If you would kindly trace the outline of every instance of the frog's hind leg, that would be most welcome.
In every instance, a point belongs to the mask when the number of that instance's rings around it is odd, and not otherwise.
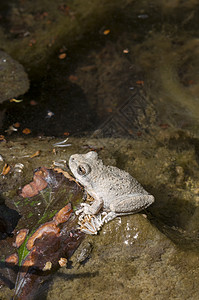
[[[122,215],[135,213],[142,210],[142,209],[146,208],[154,202],[154,196],[149,194],[130,194],[119,198],[115,199],[115,201],[110,204],[110,210],[116,214],[118,215]]]

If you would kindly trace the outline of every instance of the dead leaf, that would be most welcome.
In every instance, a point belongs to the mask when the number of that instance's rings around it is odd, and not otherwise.
[[[144,85],[144,81],[140,80],[139,80],[135,82],[137,83],[136,84],[140,85]]]
[[[26,134],[27,135],[31,133],[31,130],[28,128],[24,128],[26,129],[23,129],[22,133]]]
[[[29,198],[34,196],[38,194],[41,190],[45,189],[48,185],[48,184],[45,179],[48,174],[48,170],[44,168],[39,169],[41,170],[36,171],[33,177],[33,181],[26,185],[22,188],[22,191],[20,195],[24,198]]]
[[[6,263],[17,265],[19,260],[18,257],[19,256],[15,253],[13,254],[11,254],[11,255],[7,257],[5,261],[6,261]]]
[[[64,136],[67,136],[71,133],[68,132],[64,132]]]
[[[166,123],[163,123],[159,124],[160,127],[164,129],[167,129],[169,126],[170,125]]]
[[[31,100],[30,103],[31,106],[36,106],[38,104],[35,100]]]
[[[62,53],[59,55],[59,59],[65,59],[66,57],[66,53]]]
[[[20,123],[18,122],[17,122],[13,124],[14,127],[19,128],[20,127]]]
[[[72,177],[68,172],[64,171],[60,168],[54,168],[55,171],[59,173],[62,173],[65,177],[71,181],[75,181],[79,186],[79,183],[75,180],[76,179]]]
[[[4,135],[0,135],[0,141],[6,141]]]
[[[31,39],[29,43],[30,48],[31,47],[36,43],[36,39]]]
[[[25,239],[29,231],[28,229],[23,229],[19,230],[18,234],[17,234],[15,242],[14,241],[13,246],[19,248],[21,246]]]
[[[70,203],[69,203],[59,211],[58,212],[54,217],[53,220],[55,222],[56,226],[67,221],[71,215],[72,209],[72,207]]]
[[[108,35],[110,33],[110,29],[107,29],[103,31],[104,36],[105,35]]]
[[[33,158],[40,155],[41,151],[39,150],[37,150],[34,154],[29,157],[32,158]]]
[[[6,175],[10,172],[11,168],[7,163],[4,165],[4,166],[1,174],[4,175]]]
[[[78,80],[78,77],[74,75],[70,75],[68,78],[70,82],[74,83],[75,82]]]

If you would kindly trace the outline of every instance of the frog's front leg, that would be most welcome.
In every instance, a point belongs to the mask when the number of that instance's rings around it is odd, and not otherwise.
[[[103,206],[103,199],[99,198],[95,198],[94,202],[90,205],[86,203],[81,203],[81,207],[82,206],[78,211],[77,209],[76,214],[84,213],[82,214],[87,215],[96,215],[100,210]]]
[[[126,215],[135,213],[142,210],[146,208],[154,202],[154,196],[149,194],[130,194],[128,195],[122,196],[117,198],[112,201],[111,202],[109,207],[110,211],[103,219],[106,223],[118,216]]]

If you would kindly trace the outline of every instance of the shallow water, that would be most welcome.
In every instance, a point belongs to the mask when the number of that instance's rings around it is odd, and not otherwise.
[[[0,1],[0,34],[1,48],[24,66],[30,81],[30,89],[26,94],[18,97],[23,102],[10,102],[8,98],[0,104],[1,132],[7,141],[12,143],[12,150],[16,148],[19,153],[25,151],[32,153],[38,149],[45,153],[32,162],[24,157],[26,166],[23,183],[27,182],[31,179],[33,169],[42,165],[50,166],[54,158],[50,150],[48,137],[56,137],[60,140],[68,137],[72,147],[59,149],[59,159],[68,159],[72,153],[83,152],[96,148],[106,164],[115,165],[127,171],[137,178],[149,192],[155,196],[156,202],[146,211],[148,220],[143,221],[140,215],[121,218],[121,226],[118,220],[112,222],[102,230],[99,236],[87,238],[94,246],[92,255],[85,267],[77,266],[70,270],[64,269],[54,277],[54,284],[44,287],[44,299],[55,299],[55,295],[60,295],[61,299],[93,299],[109,298],[134,299],[199,299],[199,290],[195,283],[199,277],[197,269],[199,257],[198,220],[199,191],[198,186],[199,171],[198,167],[199,159],[198,121],[199,111],[199,78],[198,1],[138,1],[125,0],[121,1],[41,1]],[[10,177],[1,177],[2,197],[9,204],[15,187],[9,183]],[[0,153],[4,159],[0,164],[1,170],[5,162],[13,164],[19,161],[8,146],[0,147]],[[6,299],[7,288],[0,289],[1,299]],[[128,217],[131,227],[131,233],[128,237]],[[12,192],[5,191],[8,185],[12,186]],[[19,136],[26,143],[25,150],[23,142],[18,142]],[[140,232],[140,238],[136,239],[136,232]],[[26,136],[25,127],[31,130]],[[110,243],[113,247],[109,254]],[[17,131],[13,131],[13,124]]]

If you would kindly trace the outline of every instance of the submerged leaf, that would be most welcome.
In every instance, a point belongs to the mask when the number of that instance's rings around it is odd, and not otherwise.
[[[33,299],[35,293],[39,288],[41,281],[47,280],[57,269],[66,264],[68,260],[78,247],[84,237],[84,233],[78,230],[78,218],[73,211],[73,207],[77,207],[82,201],[84,192],[80,185],[66,172],[63,174],[50,169],[40,168],[34,174],[32,182],[24,187],[32,184],[37,188],[37,193],[33,196],[23,188],[21,195],[14,198],[19,212],[22,217],[19,222],[16,231],[19,231],[15,244],[18,248],[18,264],[13,266],[13,262],[6,263],[5,267],[5,274],[10,277],[13,273],[13,281],[18,271],[15,287],[15,294],[13,299]],[[44,190],[39,190],[42,185],[44,186]]]

